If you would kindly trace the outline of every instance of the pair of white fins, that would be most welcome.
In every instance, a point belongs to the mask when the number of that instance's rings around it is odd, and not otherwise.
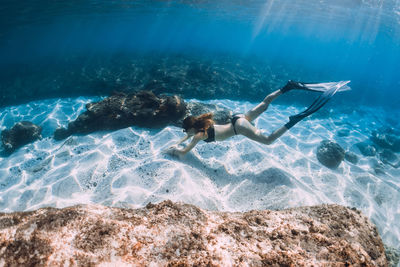
[[[309,90],[323,92],[325,92],[329,90],[333,89],[337,90],[334,92],[339,92],[348,91],[352,89],[346,84],[350,83],[350,80],[346,81],[333,82],[323,83],[304,83],[304,84],[308,89]]]
[[[351,90],[351,88],[346,84],[350,83],[350,80],[346,81],[333,82],[321,83],[306,83],[302,82],[288,81],[288,82],[283,89],[286,91],[293,89],[299,89],[312,91],[321,92],[325,92],[331,90],[335,92],[339,92]]]
[[[322,83],[306,83],[290,81],[281,89],[283,93],[293,89],[321,92],[322,93],[307,109],[300,113],[289,117],[289,123],[285,124],[286,128],[290,129],[292,127],[298,122],[304,118],[312,114],[317,111],[330,100],[331,97],[338,92],[341,92],[351,90],[351,88],[347,84],[351,81],[345,81]]]

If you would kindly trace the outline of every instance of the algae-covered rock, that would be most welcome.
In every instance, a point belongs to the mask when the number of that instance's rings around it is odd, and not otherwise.
[[[345,159],[350,162],[354,164],[357,164],[359,160],[357,155],[355,153],[348,151],[346,151],[345,155]]]
[[[279,211],[263,210],[244,212],[223,212],[203,210],[192,205],[164,201],[158,204],[148,204],[145,208],[134,209],[111,208],[98,205],[68,207],[63,209],[47,208],[29,212],[0,213],[0,262],[6,266],[61,266],[67,263],[71,266],[111,265],[132,266],[365,266],[387,266],[384,247],[376,228],[361,212],[338,205],[324,205],[296,208]]]
[[[343,160],[345,156],[345,152],[343,148],[338,144],[334,142],[327,140],[323,140],[317,149],[317,157],[320,163],[329,168],[337,168]]]
[[[1,136],[2,143],[6,153],[10,154],[22,146],[32,142],[41,138],[41,133],[42,129],[40,126],[36,125],[31,122],[27,121],[22,121],[15,124],[11,129],[7,129],[2,131]]]
[[[175,123],[184,116],[186,109],[186,105],[183,99],[177,96],[157,96],[149,91],[141,91],[135,94],[127,94],[121,93],[113,95],[95,103],[90,103],[86,105],[87,110],[83,113],[74,121],[69,123],[67,128],[60,128],[55,131],[54,137],[57,141],[76,133],[85,134],[97,131],[106,130],[115,130],[132,126],[137,126],[153,128],[159,127],[163,127],[171,123]]]

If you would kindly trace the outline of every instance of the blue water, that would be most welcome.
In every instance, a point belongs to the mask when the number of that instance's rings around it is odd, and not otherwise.
[[[26,1],[22,4],[14,1],[2,1],[0,9],[0,69],[8,69],[11,65],[17,69],[22,68],[28,64],[42,63],[52,59],[48,64],[55,64],[54,59],[67,59],[73,56],[84,56],[80,61],[91,60],[100,53],[111,58],[118,53],[149,53],[210,55],[229,54],[232,58],[243,56],[267,62],[273,66],[279,64],[283,66],[282,71],[288,71],[290,76],[314,81],[327,80],[352,80],[353,93],[345,95],[348,101],[365,104],[389,106],[395,108],[400,106],[398,71],[400,66],[400,4],[395,1],[355,1],[81,1]],[[296,69],[301,70],[301,75],[296,75]],[[26,79],[22,73],[17,78]]]
[[[250,1],[242,0],[157,1],[127,0],[101,1],[97,0],[41,1],[37,0],[19,1],[3,0],[0,4],[0,90],[1,130],[10,127],[21,118],[31,119],[44,127],[44,137],[50,137],[57,126],[65,126],[83,110],[85,101],[106,95],[114,90],[142,90],[148,81],[158,79],[160,69],[165,72],[163,78],[173,77],[166,89],[168,93],[178,93],[187,98],[199,98],[206,100],[225,99],[228,107],[242,106],[245,101],[260,101],[269,92],[284,84],[289,79],[324,82],[328,81],[351,80],[352,91],[338,94],[329,104],[331,108],[339,104],[345,115],[328,113],[326,120],[309,122],[310,127],[297,128],[280,142],[273,162],[278,162],[280,153],[289,157],[298,146],[292,142],[298,138],[309,152],[306,159],[314,165],[313,150],[322,138],[334,137],[362,157],[354,144],[368,139],[371,131],[383,127],[399,127],[398,118],[390,115],[400,113],[400,2],[396,0],[339,0],[335,1],[313,0]],[[358,167],[347,163],[339,173],[324,169],[309,174],[306,166],[286,166],[286,161],[278,166],[299,179],[312,178],[311,185],[321,191],[329,189],[331,184],[325,185],[322,179],[326,173],[349,184],[342,200],[324,191],[320,200],[304,201],[313,204],[328,201],[357,207],[363,210],[378,225],[386,243],[399,249],[399,209],[384,198],[387,191],[396,201],[400,198],[397,169],[388,167],[390,175],[381,176],[371,171],[375,158],[364,157]],[[20,167],[21,161],[37,157],[34,148],[45,151],[50,159],[62,144],[46,140],[34,145],[17,152],[14,158],[0,160],[2,174],[10,173],[12,168]],[[0,204],[12,210],[10,203],[30,192],[29,183],[20,177],[16,180],[0,177],[6,181],[18,181],[18,190],[13,191],[11,183],[6,193],[0,195]],[[44,182],[63,179],[75,183],[69,174],[76,166],[71,164],[64,173],[55,162],[54,169],[40,166],[46,178],[34,173],[31,179]],[[41,203],[62,207],[70,204],[67,199],[43,201],[47,191],[41,189],[40,201],[28,205],[24,202],[13,210],[34,209]],[[182,74],[197,61],[204,70],[198,84],[194,84]],[[261,124],[264,128],[280,125],[289,114],[274,110],[273,119],[265,117]],[[178,138],[182,130],[166,128],[162,130],[159,143],[165,144],[173,137]],[[184,168],[192,169],[193,157],[211,170],[214,166],[202,153],[190,157]],[[72,147],[88,141],[98,155],[101,149],[93,145],[104,137],[100,136],[79,137]],[[119,151],[110,149],[110,154],[87,165],[102,166],[111,157],[120,157]],[[41,102],[27,102],[46,98],[75,97],[81,95],[92,97],[81,100],[48,100]],[[113,134],[153,137],[155,134],[143,135],[141,128]],[[379,189],[372,189],[358,181],[371,176]],[[142,203],[128,192],[119,201]],[[348,137],[340,138],[336,134],[343,127],[351,133]],[[85,170],[86,164],[76,176],[85,179],[82,174],[93,172],[94,178],[97,170]],[[213,89],[226,86],[238,91],[222,91],[215,95]],[[285,104],[302,100],[296,95],[285,99]],[[210,79],[222,73],[230,76],[225,79]],[[124,176],[124,172],[115,172],[110,177]],[[176,173],[181,174],[182,167],[177,162]],[[365,193],[368,205],[358,196]],[[246,160],[241,159],[240,167],[246,168]],[[260,207],[269,207],[267,198]],[[219,149],[229,150],[229,146],[220,145]],[[232,104],[229,99],[244,101]],[[303,155],[294,157],[301,163]],[[253,147],[253,143],[245,143],[245,147]],[[253,83],[259,81],[260,85],[252,88]],[[269,150],[259,149],[264,153],[273,153]],[[67,150],[60,158],[69,156]],[[247,173],[238,180],[246,180]],[[321,132],[309,132],[317,128]],[[302,132],[309,134],[303,139]],[[207,64],[214,67],[208,71]],[[294,150],[286,152],[286,147]]]

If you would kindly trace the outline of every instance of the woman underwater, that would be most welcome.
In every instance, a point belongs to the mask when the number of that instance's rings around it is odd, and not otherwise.
[[[242,135],[257,142],[268,145],[272,143],[298,122],[320,109],[337,91],[346,91],[351,89],[346,85],[351,81],[345,81],[325,83],[305,83],[290,81],[284,87],[271,93],[259,104],[249,111],[244,114],[236,114],[231,118],[231,122],[223,125],[215,124],[212,118],[212,113],[203,114],[197,117],[189,116],[184,119],[182,127],[187,135],[174,146],[170,147],[166,152],[175,156],[182,156],[194,148],[199,141],[210,142],[225,140],[235,135]],[[262,134],[260,130],[253,126],[251,122],[255,120],[259,115],[266,111],[270,103],[282,94],[291,90],[296,89],[323,92],[306,110],[296,115],[289,117],[289,122],[284,125],[267,136]],[[179,149],[178,146],[192,137],[191,141],[185,148]]]

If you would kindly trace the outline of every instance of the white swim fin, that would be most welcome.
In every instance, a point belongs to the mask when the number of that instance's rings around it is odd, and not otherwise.
[[[332,88],[337,88],[336,92],[341,92],[351,90],[351,88],[347,85],[350,81],[329,82],[325,83],[312,83],[298,82],[290,80],[289,80],[287,84],[281,89],[282,93],[284,93],[290,90],[294,89],[301,90],[305,90],[319,92],[325,92],[331,89]]]

